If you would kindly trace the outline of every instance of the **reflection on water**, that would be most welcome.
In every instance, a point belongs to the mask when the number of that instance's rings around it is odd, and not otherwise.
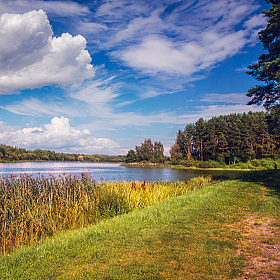
[[[26,173],[26,174],[30,174],[35,177],[39,174],[46,176],[52,175],[57,176],[64,173],[80,176],[82,172],[89,173],[91,177],[97,181],[105,180],[106,181],[135,181],[133,180],[142,181],[146,180],[149,181],[165,181],[188,180],[194,177],[212,175],[221,175],[226,173],[231,178],[240,174],[240,171],[203,170],[183,170],[152,168],[130,168],[121,166],[117,163],[93,163],[71,162],[14,162],[10,163],[0,163],[0,175],[4,176],[12,174],[18,175]]]

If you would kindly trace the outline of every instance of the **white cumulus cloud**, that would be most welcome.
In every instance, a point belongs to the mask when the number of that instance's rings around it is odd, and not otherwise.
[[[52,122],[40,127],[31,127],[20,129],[16,127],[9,126],[0,121],[0,142],[9,145],[30,148],[54,149],[60,151],[64,151],[84,153],[97,153],[104,152],[109,153],[120,146],[115,142],[108,138],[96,138],[87,128],[82,131],[71,127],[67,118],[63,117],[55,117],[50,121]]]
[[[80,35],[74,37],[68,33],[64,33],[59,37],[54,37],[49,21],[46,14],[43,10],[26,12],[24,15],[16,14],[3,14],[0,19],[0,93],[10,93],[14,90],[32,88],[30,89],[56,84],[60,86],[66,86],[74,84],[79,84],[85,80],[95,76],[93,65],[91,65],[91,58],[86,48],[86,39]]]

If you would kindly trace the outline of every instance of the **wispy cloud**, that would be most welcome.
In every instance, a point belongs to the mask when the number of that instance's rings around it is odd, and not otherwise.
[[[263,107],[257,106],[248,106],[241,104],[238,104],[234,105],[217,105],[203,106],[199,106],[197,107],[198,111],[194,114],[189,115],[187,118],[189,120],[188,123],[190,122],[194,122],[198,120],[198,118],[203,118],[207,120],[210,119],[215,116],[225,115],[232,114],[237,113],[235,114],[242,113],[247,113],[250,111],[256,112],[259,111],[263,111],[264,109]]]
[[[249,101],[250,101],[248,97],[247,97],[245,93],[233,93],[223,94],[211,93],[207,93],[209,94],[205,94],[203,98],[199,101],[204,101],[212,103],[227,103],[240,104],[244,105]],[[248,108],[250,108],[249,106]]]
[[[69,117],[75,117],[94,118],[94,121],[90,123],[90,128],[95,131],[98,130],[113,130],[119,127],[131,126],[140,127],[150,126],[157,123],[168,124],[184,125],[188,123],[193,122],[202,117],[208,119],[214,116],[218,116],[224,114],[249,112],[250,111],[263,111],[263,108],[258,106],[246,106],[248,99],[245,93],[235,93],[223,94],[211,93],[205,94],[201,101],[211,104],[189,108],[189,113],[185,113],[181,114],[174,110],[170,110],[166,112],[154,112],[144,115],[140,112],[119,112],[119,107],[133,102],[113,102],[120,95],[115,92],[114,85],[109,84],[114,78],[114,76],[103,81],[97,80],[89,84],[82,89],[76,92],[69,93],[69,96],[73,99],[73,103],[68,102],[65,106],[62,101],[41,101],[34,98],[3,107],[0,107],[16,114],[34,116],[44,116],[53,117],[59,115],[63,115]],[[152,98],[161,94],[147,91],[147,95],[143,94],[143,98]]]
[[[123,16],[125,15],[128,17],[133,17],[138,16],[146,12],[149,5],[147,2],[143,1],[134,1],[120,0],[118,1],[106,0],[101,2],[101,5],[99,5],[96,12],[96,16],[99,18],[103,18],[108,22],[121,22],[121,19],[127,19]]]
[[[112,47],[121,43],[124,42],[128,43],[129,42],[133,44],[148,35],[161,33],[160,32],[165,26],[162,20],[159,16],[159,12],[158,11],[154,11],[149,17],[142,17],[142,16],[132,19],[125,27],[121,28],[118,32],[113,35],[112,39],[108,40],[107,44],[103,46],[107,48]]]
[[[75,29],[79,32],[83,34],[93,34],[106,31],[110,28],[105,24],[97,23],[96,22],[84,21],[83,21],[79,21],[76,26]]]
[[[244,25],[246,28],[253,29],[257,27],[258,28],[264,28],[267,24],[267,19],[263,14],[259,14],[257,15],[256,15],[252,17],[244,23]]]
[[[59,115],[62,115],[70,117],[81,117],[85,116],[83,110],[77,106],[73,104],[65,104],[65,102],[57,100],[42,100],[32,97],[29,99],[25,99],[25,100],[8,105],[4,106],[0,106],[0,108],[4,109],[12,113],[20,115],[24,115],[36,117],[51,117]]]
[[[126,37],[130,39],[130,45],[111,52],[112,56],[121,60],[126,65],[145,74],[149,75],[158,76],[163,73],[168,74],[172,76],[177,75],[189,76],[216,66],[220,62],[238,53],[245,45],[250,44],[257,39],[256,32],[265,25],[265,20],[259,16],[254,16],[250,18],[250,14],[258,7],[247,1],[237,0],[226,4],[225,1],[206,1],[194,2],[193,5],[184,1],[179,4],[173,5],[173,8],[166,8],[164,13],[160,13],[160,7],[153,11],[153,16],[148,17],[143,25],[138,24],[138,18],[132,20],[126,28],[116,34],[124,35],[119,37],[123,39]],[[244,28],[237,27],[244,21]],[[117,42],[112,40],[109,42]]]
[[[0,14],[7,13],[18,13],[20,14],[28,12],[31,10],[37,10],[42,9],[48,13],[55,14],[63,17],[68,16],[78,16],[82,15],[84,16],[90,13],[90,11],[87,6],[78,4],[78,3],[71,1],[55,1],[21,0],[11,0],[7,1],[3,0],[5,1],[0,1]]]
[[[166,38],[151,36],[147,38],[138,46],[132,46],[123,51],[111,53],[115,56],[121,59],[129,66],[138,69],[147,74],[155,75],[159,73],[178,74],[188,76],[213,66],[224,59],[237,53],[246,43],[244,37],[243,30],[235,33],[222,36],[219,34],[209,32],[202,34],[202,43],[191,42],[189,43],[175,43]]]
[[[236,72],[244,72],[248,71],[248,67],[246,66],[244,67],[243,67],[235,69]]]
[[[104,80],[98,79],[91,80],[77,89],[69,88],[66,91],[62,100],[55,98],[48,98],[43,100],[33,97],[4,106],[0,107],[16,114],[32,116],[44,116],[53,117],[59,115],[70,117],[86,117],[113,118],[113,108],[110,104],[120,95],[117,93],[118,89],[118,83],[111,83],[115,76],[112,76]]]
[[[117,86],[117,84],[110,85],[111,80],[112,80],[116,77],[114,76],[111,77],[105,80],[94,80],[90,82],[85,86],[74,92],[69,92],[69,96],[76,99],[92,105],[99,106],[102,104],[105,104],[118,96],[116,92]]]

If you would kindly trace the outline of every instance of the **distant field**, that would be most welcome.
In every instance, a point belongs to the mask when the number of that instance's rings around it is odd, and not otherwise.
[[[280,241],[280,170],[256,171],[245,175],[240,178],[209,185],[145,208],[121,215],[84,228],[61,233],[39,244],[20,249],[16,253],[0,258],[0,279],[245,279],[258,279],[262,276],[266,279],[280,279],[280,261],[279,257]]]

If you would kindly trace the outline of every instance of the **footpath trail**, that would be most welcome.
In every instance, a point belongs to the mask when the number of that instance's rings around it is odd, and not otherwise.
[[[279,250],[280,230],[280,170],[271,170],[246,174],[239,178],[214,184],[141,210],[134,211],[82,229],[63,233],[42,243],[19,250],[11,255],[0,258],[0,279],[173,279],[280,279]]]
[[[264,219],[258,216],[248,216],[240,226],[243,227],[244,232],[244,241],[246,245],[241,249],[238,250],[238,254],[243,254],[246,258],[246,265],[243,269],[243,275],[247,276],[235,279],[251,279],[247,277],[259,279],[280,279],[279,271],[280,263],[280,248],[279,231],[279,227],[273,226],[273,224],[277,223],[277,220],[269,218]]]
[[[276,216],[272,215],[266,216],[250,215],[246,215],[245,218],[238,226],[243,231],[243,244],[242,249],[237,250],[239,255],[243,254],[246,260],[246,264],[242,270],[242,277],[236,279],[280,279],[280,229],[279,208],[279,204],[273,205],[279,209],[274,212],[278,213]],[[277,171],[266,174],[266,176],[255,176],[252,174],[246,178],[253,182],[256,182],[266,188],[270,196],[279,198],[280,190],[280,175]]]

